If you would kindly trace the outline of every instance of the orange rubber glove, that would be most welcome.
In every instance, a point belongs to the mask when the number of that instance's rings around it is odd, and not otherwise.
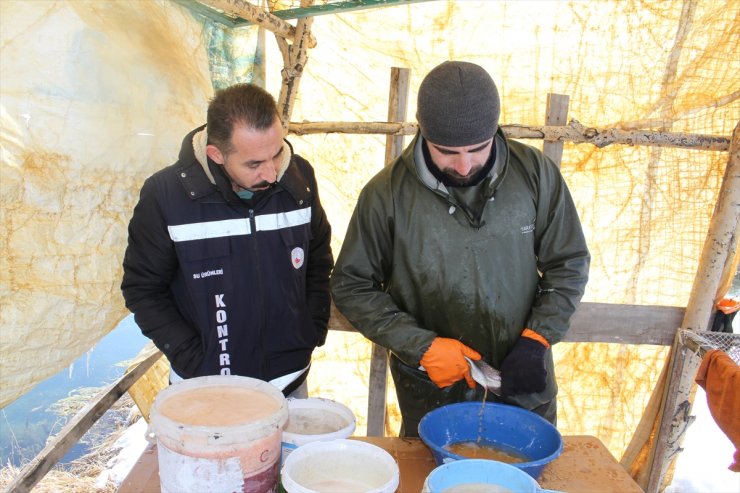
[[[430,379],[441,388],[447,387],[464,378],[470,388],[475,388],[476,384],[472,378],[469,365],[464,357],[466,356],[472,360],[481,360],[481,355],[476,351],[455,339],[436,337],[419,362],[425,369]]]
[[[729,315],[736,312],[740,310],[740,299],[731,297],[725,297],[716,303],[716,308],[720,311],[726,315]]]

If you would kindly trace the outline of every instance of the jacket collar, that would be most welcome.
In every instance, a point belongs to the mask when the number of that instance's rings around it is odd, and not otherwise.
[[[231,183],[220,166],[207,157],[206,149],[207,141],[207,134],[206,125],[202,125],[189,133],[184,139],[179,158],[182,163],[190,163],[190,171],[185,171],[180,178],[189,195],[193,199],[201,198],[214,192],[214,186],[220,191],[227,201],[234,203],[240,203],[238,196],[233,192]],[[310,189],[305,183],[295,166],[291,166],[294,156],[292,147],[288,141],[284,140],[284,147],[283,158],[277,173],[278,186],[288,191],[296,201],[305,200],[310,196]],[[199,173],[194,169],[201,169],[208,181],[192,179]]]
[[[315,191],[311,189],[311,185],[306,178],[304,173],[298,165],[299,161],[303,161],[301,157],[293,155],[292,146],[286,141],[287,146],[289,147],[290,155],[293,156],[291,161],[292,165],[287,167],[278,182],[277,187],[286,190],[293,198],[297,204],[301,205],[310,203],[310,198]]]
[[[413,170],[423,184],[428,188],[438,193],[448,196],[450,192],[445,185],[438,180],[429,170],[427,166],[422,148],[423,139],[418,131],[413,140],[403,153],[402,158]],[[500,127],[494,137],[496,139],[494,147],[496,153],[494,165],[488,175],[487,179],[489,183],[486,193],[488,197],[492,196],[504,178],[508,165],[508,157],[509,153],[508,142]]]
[[[193,152],[196,159],[204,170],[211,183],[216,184],[214,177],[210,169],[209,162],[214,165],[219,166],[208,159],[206,149],[208,141],[207,129],[205,125],[197,129],[192,139]],[[289,167],[292,156],[292,148],[285,139],[283,142],[283,149],[282,160],[277,171],[277,181],[280,181],[285,172]]]

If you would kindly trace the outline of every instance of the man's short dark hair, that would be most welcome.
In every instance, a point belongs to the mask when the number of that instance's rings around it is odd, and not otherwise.
[[[217,91],[210,102],[207,112],[207,120],[208,142],[218,147],[222,153],[227,154],[233,151],[231,139],[233,129],[236,124],[241,124],[253,129],[264,130],[273,125],[275,119],[279,117],[276,103],[272,95],[262,88],[253,84],[241,83]]]

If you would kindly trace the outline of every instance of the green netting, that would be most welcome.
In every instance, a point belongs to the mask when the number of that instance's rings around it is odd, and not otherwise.
[[[264,86],[264,56],[258,42],[259,30],[255,27],[247,27],[231,29],[218,22],[206,18],[204,23],[210,74],[214,90],[221,89],[237,83],[255,83]]]

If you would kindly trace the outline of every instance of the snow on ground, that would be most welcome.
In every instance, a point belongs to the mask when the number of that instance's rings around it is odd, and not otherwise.
[[[735,449],[728,437],[722,432],[712,417],[708,408],[705,391],[698,386],[691,413],[697,419],[691,424],[686,432],[682,445],[683,450],[677,459],[673,481],[664,493],[740,493],[740,473],[730,471],[728,467],[732,462]],[[740,313],[733,320],[733,333],[740,334]]]
[[[96,486],[102,489],[109,481],[118,486],[122,483],[148,444],[146,437],[147,423],[143,418],[139,418],[136,422],[127,428],[111,447],[115,450],[119,450],[118,454],[108,461],[106,470],[102,471],[96,480]]]
[[[682,446],[684,450],[680,453],[676,463],[675,472],[672,484],[666,489],[664,493],[740,493],[740,473],[731,472],[728,467],[732,462],[733,455],[735,450],[731,442],[714,421],[709,411],[704,390],[700,386],[697,391],[692,410],[692,414],[696,416],[696,420],[689,427],[684,438]]]

